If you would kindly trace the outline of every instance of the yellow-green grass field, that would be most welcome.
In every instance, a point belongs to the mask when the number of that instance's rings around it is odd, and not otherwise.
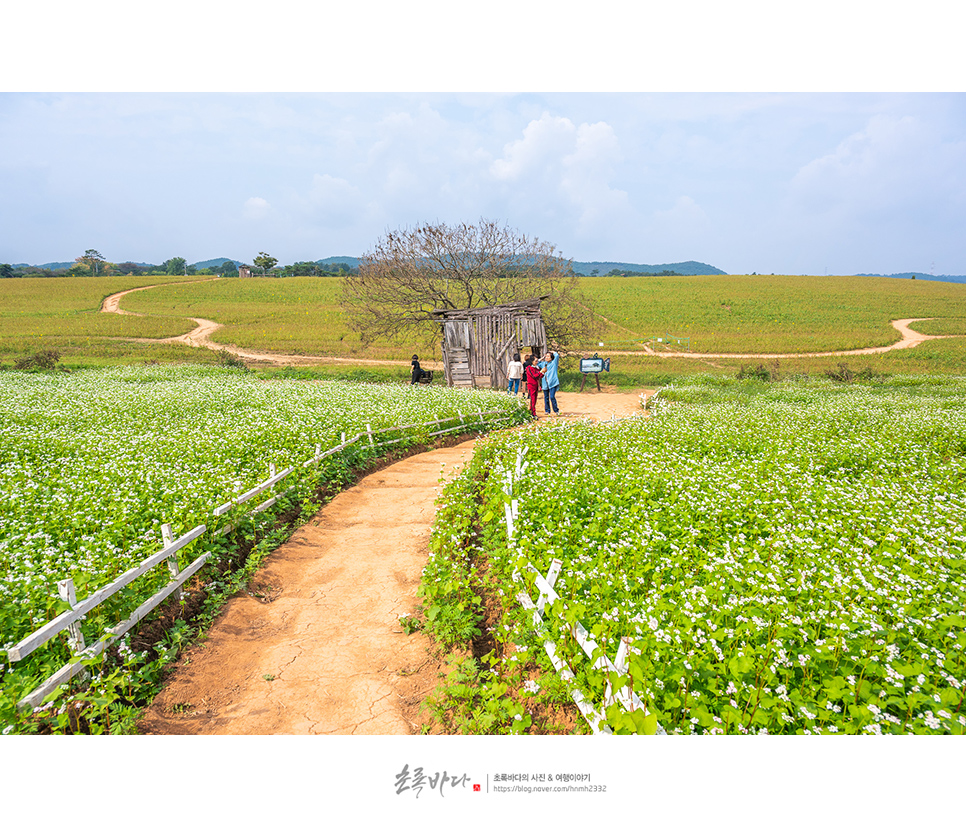
[[[425,359],[439,358],[439,347],[407,342],[366,345],[349,329],[339,303],[340,277],[236,278],[188,283],[176,276],[120,277],[8,279],[0,283],[0,356],[9,358],[49,347],[62,351],[63,363],[79,365],[145,361],[216,361],[211,351],[176,345],[156,345],[122,341],[126,338],[163,338],[187,332],[193,325],[188,316],[210,319],[226,325],[213,335],[215,342],[278,353],[391,361],[407,360],[414,350]],[[844,276],[755,276],[585,277],[581,284],[599,316],[599,330],[585,349],[606,355],[640,348],[640,339],[665,335],[690,336],[692,352],[797,353],[885,346],[899,338],[889,321],[902,318],[934,318],[914,325],[922,334],[966,335],[966,285],[940,282]],[[820,373],[843,362],[855,370],[868,368],[877,373],[962,373],[966,367],[966,337],[930,341],[914,349],[867,356],[779,359],[780,374]],[[612,355],[612,372],[601,380],[624,388],[698,371],[731,375],[758,364],[757,360],[669,358]],[[121,307],[142,317],[99,314],[101,301],[110,293],[147,284],[165,284],[125,296]],[[347,373],[398,374],[398,369],[319,361],[316,370],[323,375],[339,376]],[[563,377],[564,389],[580,383],[574,359],[572,370]],[[763,360],[772,369],[774,360]]]
[[[596,339],[611,345],[668,333],[690,337],[693,352],[805,352],[852,349],[888,345],[898,338],[889,321],[902,318],[940,317],[945,321],[924,323],[923,333],[966,333],[960,328],[966,315],[966,285],[939,282],[860,277],[771,276],[678,276],[670,277],[587,277],[581,285],[602,318]],[[365,348],[348,327],[339,304],[340,278],[253,278],[160,287],[125,297],[125,308],[147,314],[191,315],[219,321],[227,326],[218,333],[218,340],[240,346],[281,352],[403,359],[411,352],[411,344],[375,344]]]
[[[183,317],[150,317],[107,315],[98,312],[104,299],[113,293],[150,283],[162,283],[185,280],[176,276],[43,277],[36,276],[0,280],[0,357],[10,358],[44,349],[55,349],[65,354],[92,355],[119,359],[131,354],[140,357],[150,354],[174,358],[175,353],[185,358],[186,354],[175,346],[138,345],[115,339],[148,338],[164,338],[181,334],[191,329],[194,323]]]
[[[658,386],[695,373],[730,376],[755,370],[760,366],[771,375],[780,378],[805,375],[820,376],[829,371],[838,373],[842,364],[853,373],[870,372],[875,375],[912,374],[966,375],[966,338],[952,338],[928,342],[917,347],[880,354],[836,357],[804,357],[756,360],[726,358],[705,359],[632,355],[611,355],[611,372],[600,374],[601,383],[628,390],[645,386]],[[578,390],[581,382],[577,358],[565,357],[562,363],[561,382],[563,390]],[[588,377],[585,390],[596,389],[593,377]],[[602,356],[609,356],[606,350],[597,348]]]
[[[153,315],[187,315],[216,321],[224,325],[212,338],[219,343],[286,354],[408,360],[414,351],[412,343],[362,345],[360,337],[349,329],[340,304],[341,278],[334,276],[312,277],[225,279],[212,282],[161,287],[132,294],[123,299],[123,309]]]
[[[853,349],[888,345],[899,338],[889,321],[902,318],[941,317],[945,322],[924,323],[921,333],[964,333],[962,318],[966,315],[966,285],[943,282],[864,277],[820,276],[728,276],[595,277],[582,280],[584,293],[597,300],[597,311],[623,327],[607,329],[604,336],[613,341],[630,338],[628,330],[644,338],[669,334],[691,337],[691,350],[697,352],[787,353]]]
[[[918,322],[914,325],[914,329],[923,334],[934,335],[957,335],[966,334],[966,318],[958,317],[943,317],[925,321]]]

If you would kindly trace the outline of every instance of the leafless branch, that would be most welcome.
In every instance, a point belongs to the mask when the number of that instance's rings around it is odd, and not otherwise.
[[[388,232],[361,260],[358,275],[346,276],[342,301],[351,325],[367,344],[381,338],[415,337],[421,341],[432,341],[439,327],[432,317],[432,310],[485,307],[544,295],[543,316],[549,339],[560,347],[587,338],[593,322],[588,300],[581,296],[571,262],[560,255],[554,245],[482,218],[477,225],[462,223],[452,227],[439,223]]]

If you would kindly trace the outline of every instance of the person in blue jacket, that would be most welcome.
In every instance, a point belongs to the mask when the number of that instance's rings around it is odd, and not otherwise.
[[[551,351],[547,353],[537,365],[545,373],[540,382],[544,393],[545,409],[547,415],[551,414],[551,408],[555,415],[560,415],[556,399],[556,393],[559,387],[558,367],[560,358],[559,353]]]

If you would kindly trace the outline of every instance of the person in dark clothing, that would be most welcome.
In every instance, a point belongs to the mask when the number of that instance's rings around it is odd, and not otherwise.
[[[413,354],[411,363],[412,369],[411,384],[414,385],[419,383],[422,376],[422,371],[418,359],[418,355]]]

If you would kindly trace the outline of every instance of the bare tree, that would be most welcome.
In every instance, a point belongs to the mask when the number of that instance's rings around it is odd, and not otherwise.
[[[440,223],[389,232],[360,261],[358,273],[344,278],[342,303],[352,326],[367,344],[379,338],[415,337],[430,342],[439,330],[432,316],[434,310],[485,307],[548,295],[541,308],[549,340],[560,347],[587,340],[592,322],[588,301],[580,294],[571,261],[560,256],[554,245],[482,218],[477,225],[462,223],[452,227]]]

